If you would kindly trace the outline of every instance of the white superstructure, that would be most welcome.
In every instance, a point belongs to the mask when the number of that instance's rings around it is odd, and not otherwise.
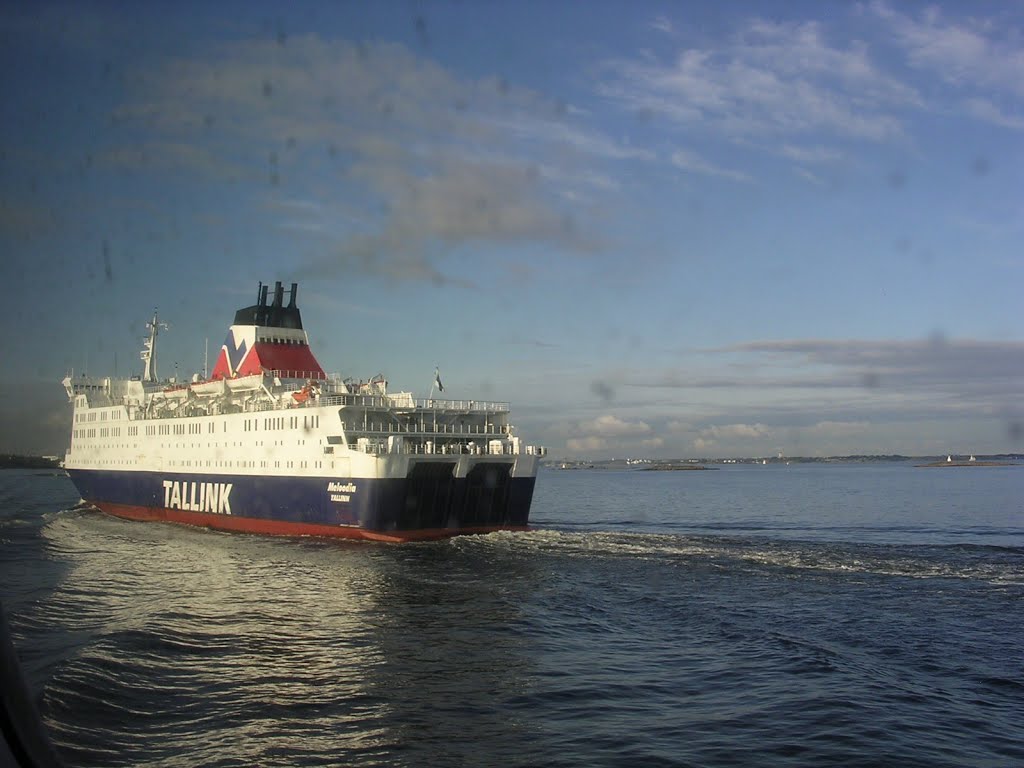
[[[510,424],[508,403],[415,397],[409,392],[390,393],[383,375],[361,382],[325,374],[311,351],[295,301],[297,286],[293,283],[287,307],[281,283],[277,283],[272,303],[261,285],[256,304],[238,311],[209,379],[196,375],[189,382],[156,379],[156,338],[163,325],[154,313],[142,355],[146,371],[132,379],[68,377],[62,382],[74,408],[71,438],[64,465],[86,499],[115,514],[142,519],[174,519],[242,530],[269,530],[274,526],[330,535],[331,525],[388,530],[490,528],[524,527],[542,448],[522,444]],[[224,515],[253,516],[259,525],[223,524]]]

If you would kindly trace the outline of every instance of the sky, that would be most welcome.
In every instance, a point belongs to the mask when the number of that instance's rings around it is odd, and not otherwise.
[[[392,389],[427,396],[437,366],[448,396],[509,401],[519,434],[559,458],[985,454],[1024,450],[1024,3],[598,2],[173,3],[7,3],[0,10],[0,274],[6,295],[0,358],[0,452],[63,453],[70,429],[70,408],[59,382],[67,374],[140,374],[141,336],[155,307],[170,327],[159,337],[159,374],[187,376],[214,360],[236,309],[254,303],[258,282],[299,282],[299,304],[314,351],[325,370],[359,378],[385,373]]]

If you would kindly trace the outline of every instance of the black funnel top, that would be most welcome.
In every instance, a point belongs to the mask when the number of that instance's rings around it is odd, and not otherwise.
[[[254,305],[237,310],[234,321],[234,325],[255,325],[267,327],[302,329],[301,315],[296,304],[297,283],[292,283],[288,305],[284,307],[283,302],[285,290],[282,283],[279,281],[275,283],[272,305],[267,304],[269,286],[261,284],[258,290],[258,303]]]

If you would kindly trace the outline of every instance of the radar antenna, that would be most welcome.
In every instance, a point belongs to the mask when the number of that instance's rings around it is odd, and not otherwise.
[[[150,382],[157,382],[156,363],[156,339],[160,329],[169,330],[168,324],[159,322],[156,308],[151,321],[147,322],[146,327],[150,334],[143,339],[144,348],[140,353],[140,357],[145,363],[145,367],[143,377],[143,381]]]

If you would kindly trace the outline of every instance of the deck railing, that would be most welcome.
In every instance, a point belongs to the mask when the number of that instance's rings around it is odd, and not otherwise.
[[[271,376],[281,379],[296,379],[320,381],[326,381],[330,379],[323,371],[308,371],[290,370],[275,369],[266,371]]]
[[[307,400],[305,404],[310,407],[321,405],[340,405],[370,408],[411,410],[415,409],[428,410],[500,413],[509,412],[509,402],[498,402],[474,400],[452,400],[433,398],[402,398],[392,395],[383,396],[378,395],[343,394],[323,396]]]
[[[503,424],[481,425],[477,424],[451,425],[438,424],[435,429],[434,425],[418,424],[405,424],[386,422],[370,422],[366,424],[343,423],[344,428],[351,440],[353,435],[359,436],[366,435],[400,435],[419,436],[443,438],[448,437],[464,437],[499,438],[509,434],[509,425]]]
[[[401,453],[408,454],[428,455],[457,457],[462,455],[491,456],[516,455],[513,445],[504,442],[500,445],[478,444],[473,445],[465,444],[436,444],[428,446],[424,443],[405,443],[401,449]],[[371,439],[362,441],[350,441],[349,448],[366,454],[384,455],[392,452],[386,441],[382,440]],[[326,446],[325,452],[335,452],[326,450],[335,446]]]

